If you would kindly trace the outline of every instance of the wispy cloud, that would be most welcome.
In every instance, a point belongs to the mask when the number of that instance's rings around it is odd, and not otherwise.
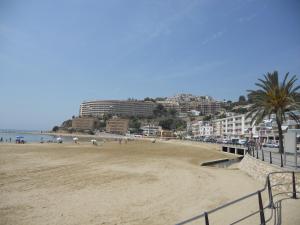
[[[225,31],[219,31],[215,33],[210,36],[203,41],[202,40],[202,45],[205,45],[212,41],[213,41],[220,38],[224,35]]]
[[[257,16],[257,14],[255,13],[253,14],[252,14],[249,16],[244,17],[240,17],[238,20],[238,22],[242,23],[249,22],[256,18]]]
[[[228,62],[223,60],[218,60],[220,61],[212,61],[192,66],[180,66],[176,68],[173,68],[169,71],[164,73],[163,75],[155,76],[154,79],[158,81],[185,78],[202,75],[205,75],[214,69],[218,68],[226,64]]]
[[[191,1],[186,1],[186,3],[184,7],[179,9],[174,13],[160,22],[156,24],[153,29],[148,30],[148,36],[147,41],[151,40],[162,35],[166,35],[171,33],[172,32],[171,27],[171,25],[175,23],[179,20],[183,18],[191,12],[199,3],[199,1],[197,0],[189,0]],[[172,4],[172,2],[169,2],[169,4]]]

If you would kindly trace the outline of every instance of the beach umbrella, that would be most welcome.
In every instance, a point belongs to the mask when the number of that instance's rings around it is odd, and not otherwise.
[[[25,137],[22,136],[16,136],[16,139],[21,139]]]
[[[56,138],[57,142],[59,143],[63,143],[63,139],[61,137],[57,137],[59,138]]]
[[[96,140],[94,139],[91,140],[91,141],[93,145],[98,145]]]
[[[76,137],[74,137],[73,140],[76,141],[79,139]]]

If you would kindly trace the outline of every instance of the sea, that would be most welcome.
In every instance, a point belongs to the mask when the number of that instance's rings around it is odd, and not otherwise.
[[[3,142],[15,142],[17,138],[18,137],[22,137],[23,140],[28,143],[38,143],[42,141],[45,142],[55,142],[58,137],[57,135],[49,135],[41,133],[41,131],[23,130],[12,130],[0,129],[0,141],[2,137]],[[64,142],[72,142],[72,137],[61,137]]]

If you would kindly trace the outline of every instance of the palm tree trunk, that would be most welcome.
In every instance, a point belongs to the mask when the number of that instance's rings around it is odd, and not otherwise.
[[[284,153],[283,138],[283,134],[281,124],[281,120],[280,122],[277,118],[276,120],[278,128],[279,140],[279,153]]]

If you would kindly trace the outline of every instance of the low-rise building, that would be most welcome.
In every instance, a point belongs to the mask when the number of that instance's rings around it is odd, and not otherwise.
[[[72,128],[76,130],[94,130],[98,127],[99,123],[99,120],[97,118],[89,117],[77,117],[72,119]]]
[[[213,136],[213,126],[208,122],[200,121],[196,121],[191,124],[192,130],[192,135],[195,137],[208,137]]]
[[[173,131],[167,130],[161,130],[160,132],[160,136],[166,138],[174,138],[175,136]]]
[[[202,113],[201,112],[196,110],[193,110],[189,111],[190,115],[194,116],[198,116]]]
[[[129,120],[127,119],[115,118],[111,118],[113,119],[109,119],[106,124],[106,132],[111,133],[117,134],[121,134],[123,135],[127,133],[129,125]]]
[[[234,138],[239,138],[250,137],[250,136],[255,134],[255,130],[251,123],[251,118],[246,119],[246,115],[245,114],[241,114],[239,115],[233,115],[225,118],[219,119],[213,121],[214,131],[214,136],[218,137],[229,138],[227,139]]]
[[[251,118],[246,118],[246,114],[240,114],[236,115],[231,113],[232,114],[227,114],[227,117],[221,119],[213,120],[213,124],[214,136],[219,137],[230,139],[233,138],[249,138],[258,139],[262,142],[265,142],[278,140],[278,129],[276,121],[276,116],[271,114],[270,118],[265,118],[260,124],[256,125],[253,123],[251,123]],[[287,115],[287,121],[284,121],[281,127],[284,133],[289,129],[296,129],[300,127],[300,124]],[[300,118],[300,112],[296,111],[293,113]]]
[[[221,119],[216,119],[218,120],[214,120],[212,124],[213,126],[213,132],[214,136],[219,138],[222,137],[223,137],[223,120]]]
[[[160,135],[160,133],[162,129],[162,127],[161,126],[151,125],[150,124],[148,125],[143,126],[142,125],[141,130],[143,130],[143,135],[148,136],[156,136]]]

